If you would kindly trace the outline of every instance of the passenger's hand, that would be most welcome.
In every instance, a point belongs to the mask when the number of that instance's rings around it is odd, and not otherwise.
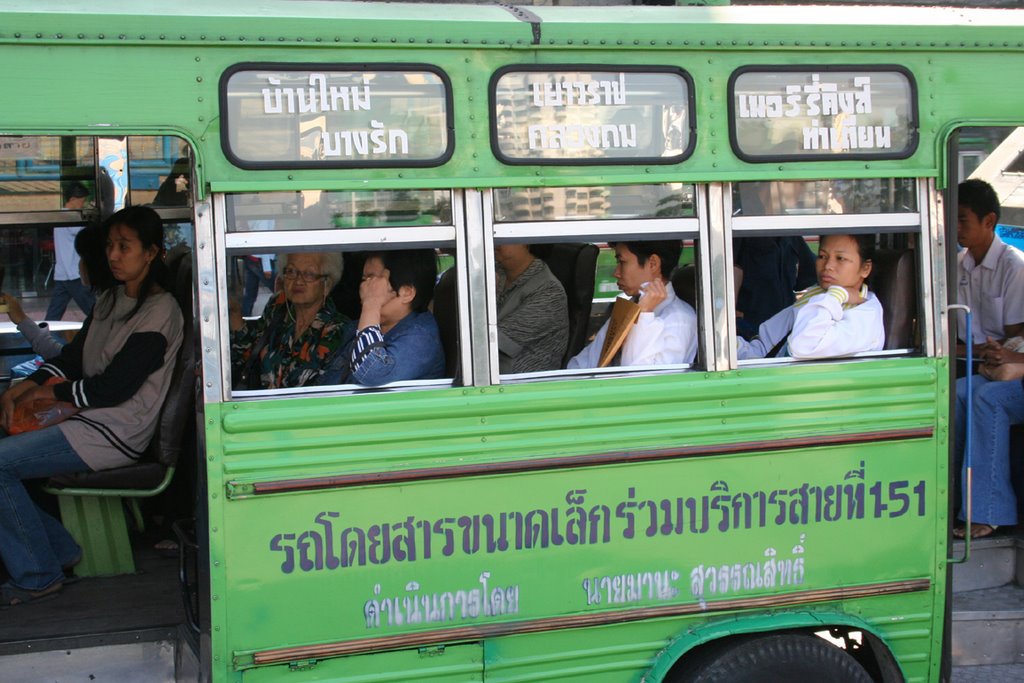
[[[379,311],[382,306],[397,295],[391,288],[388,278],[381,276],[367,276],[361,281],[359,290],[361,303],[363,308]]]
[[[638,303],[642,312],[653,312],[655,308],[667,298],[667,289],[664,282],[659,279],[654,279],[642,287],[642,292]]]
[[[7,432],[13,419],[14,410],[17,404],[34,388],[38,386],[34,382],[23,380],[17,384],[13,385],[0,396],[0,424]]]
[[[4,292],[0,294],[1,301],[0,302],[7,305],[7,313],[12,323],[16,325],[20,324],[26,316],[19,300],[19,299],[8,293]]]
[[[985,365],[998,366],[1007,363],[1017,363],[1024,362],[1024,354],[1015,352],[990,339],[983,347],[981,357]]]

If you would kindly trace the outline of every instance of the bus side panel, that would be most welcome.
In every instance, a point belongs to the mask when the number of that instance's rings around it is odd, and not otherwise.
[[[932,541],[945,522],[944,433],[936,431],[937,374],[934,360],[902,359],[744,370],[726,375],[683,374],[659,377],[230,405],[221,422],[224,497],[210,499],[224,533],[212,533],[214,548],[233,558],[229,566],[214,566],[215,624],[225,628],[216,654],[235,669],[374,651],[438,646],[506,635],[561,631],[585,634],[622,622],[663,617],[696,624],[744,609],[785,608],[813,612],[826,604],[880,625],[896,611],[890,600],[915,600],[924,619],[943,590],[944,554]],[[941,612],[920,630],[941,638]],[[921,643],[909,645],[921,662]]]

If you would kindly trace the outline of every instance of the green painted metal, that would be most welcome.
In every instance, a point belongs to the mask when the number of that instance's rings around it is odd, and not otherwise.
[[[902,359],[845,364],[839,374],[826,365],[661,376],[586,382],[584,401],[577,383],[567,382],[417,393],[228,404],[207,414],[222,426],[211,449],[223,457],[210,490],[229,493],[213,524],[232,560],[214,569],[214,582],[232,592],[227,603],[214,606],[227,631],[215,644],[245,681],[257,652],[301,645],[357,644],[373,637],[421,634],[423,644],[444,644],[444,629],[453,629],[453,643],[472,636],[472,627],[500,634],[559,617],[578,617],[595,627],[501,637],[484,664],[488,680],[542,680],[588,672],[599,680],[628,680],[656,666],[655,656],[682,633],[694,633],[728,615],[746,625],[729,632],[758,631],[774,619],[757,610],[745,613],[723,600],[773,596],[781,603],[808,591],[929,578],[928,590],[894,597],[831,601],[788,610],[820,626],[820,610],[858,616],[882,639],[906,637],[909,622],[922,631],[905,647],[927,656],[910,667],[923,673],[934,658],[941,617],[945,555],[937,540],[945,527],[946,434],[940,427],[931,437],[766,452],[770,443],[781,439],[935,427],[945,393],[941,382],[945,361]],[[471,476],[254,496],[251,485],[343,473],[392,472],[536,460],[543,458],[731,444],[751,444],[727,455]],[[660,639],[638,641],[609,624],[637,609],[674,606],[694,613],[659,618]],[[805,485],[812,490],[846,486],[856,509],[813,500],[806,525],[797,499]],[[747,496],[771,496],[774,491],[787,498],[784,520],[777,500],[747,519]],[[601,649],[600,666],[576,651],[600,634],[619,646]],[[664,500],[672,510],[683,499],[682,529],[665,529]],[[485,583],[493,601],[490,615],[469,603]],[[919,616],[888,625],[879,615],[893,614],[893,603]],[[519,641],[531,642],[530,656],[504,654]],[[576,516],[589,515],[582,543]],[[774,579],[761,574],[769,562]]]
[[[219,0],[194,8],[177,8],[158,3],[94,3],[77,11],[60,3],[0,3],[4,23],[0,43],[6,63],[15,67],[8,82],[13,92],[29,92],[48,74],[63,75],[69,63],[77,65],[75,79],[62,78],[52,102],[75,102],[76,106],[16,107],[7,110],[2,132],[161,132],[180,135],[198,147],[202,191],[257,191],[275,189],[365,189],[368,179],[378,188],[485,187],[679,182],[809,178],[830,177],[942,177],[941,153],[950,127],[969,122],[993,125],[1018,123],[1019,109],[1011,99],[990,96],[1004,89],[1006,75],[1024,67],[1020,17],[1010,11],[930,10],[905,8],[880,14],[841,8],[821,8],[809,14],[797,8],[665,7],[604,8],[579,22],[580,8],[533,8],[542,19],[542,44],[534,47],[529,25],[496,6],[439,10],[417,4],[396,12],[374,3],[273,3],[254,17],[242,1]],[[452,78],[457,150],[450,161],[438,169],[371,170],[363,169],[244,172],[230,165],[219,147],[218,79],[229,65],[255,61],[306,63],[414,62],[438,65]],[[489,147],[487,85],[490,74],[505,64],[572,63],[680,66],[694,77],[696,93],[697,148],[691,158],[677,165],[641,167],[507,167],[494,160]],[[916,153],[906,161],[750,164],[738,160],[730,153],[724,89],[733,70],[748,64],[876,64],[896,61],[914,72],[920,106],[921,142]],[[127,60],[139,68],[123,69]]]
[[[59,501],[61,521],[82,549],[82,559],[75,567],[75,573],[82,577],[105,576],[134,573],[135,565],[127,530],[127,524],[122,499],[118,497],[86,496],[60,496]]]
[[[724,635],[836,623],[868,629],[893,651],[908,680],[938,680],[943,626],[948,490],[948,359],[898,358],[498,386],[220,403],[204,407],[209,516],[209,657],[214,681],[436,680],[440,681],[657,680],[693,646]],[[529,25],[499,7],[267,2],[255,17],[245,0],[211,0],[198,7],[153,2],[3,2],[0,6],[0,83],[8,96],[0,116],[0,134],[174,134],[194,145],[199,192],[574,185],[861,177],[937,177],[943,185],[945,137],[959,125],[1019,124],[1024,106],[1005,87],[1024,71],[1021,18],[1010,12],[697,7],[533,8],[543,20],[538,46]],[[438,168],[242,172],[221,151],[217,83],[225,68],[248,61],[303,63],[413,62],[437,65],[451,77],[456,141],[453,159]],[[487,83],[494,70],[510,64],[675,65],[692,74],[697,95],[697,146],[692,158],[673,166],[507,167],[494,160],[489,146]],[[750,164],[735,159],[728,145],[725,84],[736,67],[763,64],[902,64],[916,76],[921,144],[907,161]],[[385,476],[421,472],[409,480],[257,495],[259,485],[358,475]],[[830,594],[840,588],[861,594],[910,581],[908,591],[865,598]],[[627,457],[638,452],[681,452],[681,456],[635,463]],[[505,519],[507,536],[489,546],[487,525]],[[663,523],[681,499],[684,524]],[[623,462],[570,462],[619,453]],[[528,470],[553,458],[570,459],[551,469]],[[500,473],[486,469],[511,464],[526,470]],[[826,439],[831,445],[795,446],[805,439]]]

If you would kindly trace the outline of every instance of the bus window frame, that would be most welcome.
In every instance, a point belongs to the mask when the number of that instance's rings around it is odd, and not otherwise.
[[[933,235],[942,235],[942,220],[936,226],[935,211],[936,193],[934,179],[918,178],[916,185],[918,211],[881,214],[824,214],[785,216],[732,216],[732,184],[725,187],[726,238],[731,258],[732,238],[772,234],[798,235],[857,234],[912,234],[918,239],[919,248],[915,249],[916,262],[919,343],[918,347],[863,352],[843,357],[801,360],[788,357],[739,360],[737,356],[736,296],[727,297],[726,318],[730,343],[727,349],[729,358],[728,367],[735,370],[746,367],[839,362],[883,357],[934,356],[938,347],[935,342],[937,332],[934,322],[938,317],[939,302],[932,300],[932,283],[935,276],[933,252],[942,241]],[[734,291],[734,274],[730,268],[727,275],[729,291]],[[929,301],[933,301],[932,307],[925,304]]]
[[[465,253],[465,230],[457,227],[465,221],[460,191],[451,189],[452,220],[448,225],[406,225],[366,228],[334,228],[311,230],[279,230],[228,232],[228,227],[234,224],[227,198],[230,193],[213,194],[214,217],[208,228],[216,237],[215,262],[223,266],[220,270],[200,258],[201,276],[201,296],[212,281],[214,294],[201,298],[201,307],[213,303],[218,312],[217,329],[210,334],[217,340],[213,347],[219,349],[215,370],[206,376],[220,378],[219,397],[212,400],[240,401],[310,396],[376,393],[400,390],[447,388],[453,386],[453,378],[401,381],[373,387],[354,384],[345,384],[251,390],[233,390],[232,385],[231,351],[227,277],[232,257],[261,251],[279,253],[309,252],[335,249],[339,251],[378,251],[382,245],[403,248],[455,248],[457,253]],[[460,288],[457,301],[461,317],[466,307],[463,280],[459,272]],[[459,362],[464,376],[469,377],[467,363],[464,356]],[[218,395],[209,384],[206,388],[209,397]],[[465,268],[459,264],[465,260],[456,258],[456,268]],[[210,347],[204,335],[204,348]]]
[[[485,193],[485,224],[486,256],[485,271],[487,299],[488,359],[490,383],[496,385],[552,381],[663,374],[698,370],[700,359],[708,370],[714,365],[711,357],[712,341],[710,334],[712,302],[706,270],[699,264],[710,263],[709,248],[710,225],[703,185],[694,184],[695,215],[669,218],[601,219],[568,219],[545,221],[515,221],[495,222],[493,188]],[[693,364],[568,369],[564,368],[541,372],[500,374],[497,326],[496,277],[494,258],[494,245],[504,243],[551,243],[587,241],[597,243],[616,241],[641,240],[647,238],[696,240],[695,260],[700,278],[697,316],[698,355]]]
[[[501,67],[492,74],[488,84],[488,109],[490,146],[496,160],[508,166],[568,166],[579,167],[613,165],[670,165],[683,163],[692,156],[696,149],[697,135],[695,84],[692,75],[681,67],[662,64],[658,65],[624,65],[584,63],[577,63],[535,64],[512,64]],[[555,159],[510,157],[503,153],[498,142],[497,102],[496,91],[498,82],[505,74],[515,72],[534,72],[539,73],[560,71],[593,71],[605,73],[619,72],[628,73],[668,73],[680,76],[687,86],[688,130],[687,145],[680,154],[670,157],[626,157],[622,158],[606,157],[592,159],[580,158]]]

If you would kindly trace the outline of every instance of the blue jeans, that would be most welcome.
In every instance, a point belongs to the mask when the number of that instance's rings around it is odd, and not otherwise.
[[[69,301],[73,298],[85,315],[90,314],[95,302],[95,296],[91,288],[83,284],[81,280],[77,278],[73,280],[55,280],[55,285],[44,319],[53,321],[61,320],[66,310]]]
[[[31,499],[21,481],[28,479],[43,478],[59,474],[86,471],[90,469],[74,451],[57,426],[0,439],[0,555],[15,586],[36,592],[64,579],[62,567],[74,561],[81,549],[61,523],[37,506]]]
[[[1014,525],[1017,521],[1017,503],[1010,476],[1009,431],[1011,425],[1024,423],[1024,388],[1020,380],[1004,381],[991,381],[979,375],[973,375],[973,399],[971,449],[973,465],[973,522],[997,525]],[[955,451],[963,466],[961,474],[962,508],[959,519],[966,519],[966,463],[962,461],[966,442],[966,377],[956,382]]]
[[[264,275],[261,262],[245,258],[244,263],[243,294],[241,304],[241,311],[244,316],[250,316],[258,296],[258,289],[261,284],[270,291],[274,292],[275,278],[273,274],[268,277]]]

